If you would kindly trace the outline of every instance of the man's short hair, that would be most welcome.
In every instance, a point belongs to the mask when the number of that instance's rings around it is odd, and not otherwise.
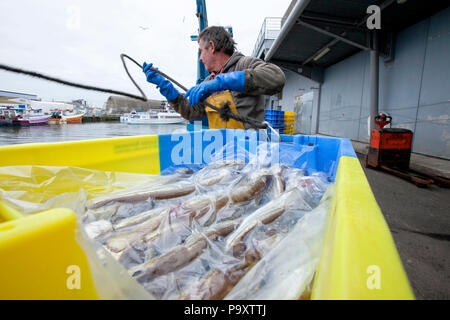
[[[198,41],[202,38],[206,49],[209,47],[209,43],[211,40],[214,44],[217,51],[221,51],[229,55],[233,54],[236,48],[235,47],[236,43],[231,36],[223,27],[217,26],[211,26],[206,28],[199,34]]]

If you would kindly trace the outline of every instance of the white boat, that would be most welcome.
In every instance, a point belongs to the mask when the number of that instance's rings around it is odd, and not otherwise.
[[[26,126],[31,125],[46,125],[50,117],[50,115],[43,113],[42,109],[36,109],[21,107],[2,107],[0,110],[0,125]]]
[[[128,122],[130,117],[130,114],[128,113],[126,114],[122,114],[124,115],[120,116],[120,122]]]
[[[16,114],[14,108],[15,107],[0,107],[0,125],[12,125],[12,121],[16,118]]]
[[[178,113],[172,109],[165,107],[164,109],[156,111],[152,110],[145,112],[137,112],[135,111],[131,112],[127,122],[129,124],[170,124],[185,123],[186,120]]]

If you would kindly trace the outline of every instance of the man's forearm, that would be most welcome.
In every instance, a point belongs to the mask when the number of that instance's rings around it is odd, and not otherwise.
[[[198,119],[203,117],[205,113],[204,108],[198,105],[193,106],[188,104],[188,100],[185,98],[181,94],[174,100],[169,101],[169,105],[174,108],[174,110],[180,114],[183,118],[187,120],[191,120]]]

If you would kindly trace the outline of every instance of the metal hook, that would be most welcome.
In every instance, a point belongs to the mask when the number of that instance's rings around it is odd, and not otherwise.
[[[260,129],[263,131],[267,138],[267,141],[270,142],[270,138],[267,131],[267,128],[263,129]],[[269,124],[265,121],[261,124],[267,124],[269,127]]]
[[[263,124],[266,124],[270,129],[278,138],[278,142],[281,142],[281,137],[279,133],[266,121],[264,121]],[[268,136],[268,140],[270,141],[270,139],[266,131],[266,135]]]

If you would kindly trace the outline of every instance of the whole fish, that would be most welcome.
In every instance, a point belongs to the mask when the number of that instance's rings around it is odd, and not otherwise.
[[[168,250],[173,247],[182,244],[192,233],[192,226],[189,221],[189,217],[185,217],[188,219],[177,219],[173,222],[170,222],[169,219],[165,220],[163,224],[156,230],[144,236],[143,241],[146,245],[154,247],[159,251],[164,251]]]
[[[119,207],[119,205],[115,204],[117,205],[112,205],[100,208],[87,210],[82,219],[83,223],[94,222],[92,221],[103,220],[110,220],[116,213]]]
[[[177,214],[178,218],[191,215],[192,219],[199,220],[207,213],[210,211],[211,215],[203,225],[208,225],[214,222],[214,214],[229,203],[239,204],[237,203],[248,201],[254,198],[263,190],[270,178],[269,173],[265,171],[252,175],[247,183],[243,183],[234,190],[229,195],[218,192],[195,197],[184,202],[177,210],[181,211],[181,213]],[[161,236],[162,232],[158,231],[148,235],[146,241],[152,241]]]
[[[309,210],[313,209],[302,199],[299,189],[295,188],[284,193],[279,197],[273,201],[269,202],[246,217],[237,230],[232,233],[226,241],[225,247],[227,251],[232,250],[234,246],[238,244],[244,237],[260,223],[267,224],[273,221],[283,214],[287,208],[293,206],[303,210]]]
[[[182,180],[189,177],[193,173],[192,169],[186,168],[181,168],[170,174],[159,176],[156,180],[144,185],[142,185],[130,191],[126,190],[112,194],[107,195],[96,198],[91,200],[89,204],[95,205],[98,201],[107,200],[110,198],[114,198],[118,195],[125,195],[129,193],[131,194],[133,193],[155,188],[155,187],[162,186],[174,183]]]
[[[272,166],[267,170],[271,173],[271,181],[268,187],[266,192],[260,194],[260,199],[256,203],[257,205],[264,204],[280,196],[285,190],[285,182],[283,177],[283,173],[286,168],[284,165],[276,164]]]
[[[95,239],[113,230],[113,227],[110,221],[106,220],[97,220],[99,221],[94,221],[89,223],[84,226],[86,233],[91,239]]]
[[[228,180],[228,178],[232,176],[232,172],[231,170],[227,168],[223,168],[223,169],[216,170],[212,170],[198,178],[198,184],[203,187],[208,187],[223,181],[224,180]]]
[[[158,200],[175,198],[187,195],[195,191],[195,185],[190,182],[180,182],[176,184],[151,186],[147,189],[143,189],[130,191],[107,196],[109,197],[100,197],[96,199],[92,199],[88,206],[89,209],[93,209],[98,208],[111,202],[136,202],[145,200],[151,198]]]
[[[143,214],[125,219],[118,223],[115,227],[116,230],[136,224],[136,221],[145,220],[145,216],[157,216],[157,217],[146,222],[140,225],[138,229],[134,229],[127,233],[115,236],[107,240],[106,245],[109,250],[115,253],[123,251],[131,244],[142,239],[148,234],[146,242],[148,242],[162,236],[160,231],[151,232],[155,230],[163,220],[163,216],[167,216],[172,209],[168,207],[151,210]],[[199,219],[212,208],[216,211],[223,207],[227,204],[229,198],[227,196],[217,195],[211,197],[211,195],[206,195],[191,199],[182,204],[183,215],[179,219],[186,215],[190,215],[193,219]],[[157,215],[161,215],[159,219]]]
[[[118,253],[126,249],[128,246],[141,239],[147,234],[155,230],[167,216],[163,212],[156,216],[147,220],[139,225],[135,228],[125,233],[119,234],[109,238],[105,243],[105,245],[111,252]],[[165,212],[169,212],[169,208],[165,208]]]
[[[150,210],[149,210],[127,218],[121,220],[113,226],[115,231],[121,230],[121,229],[129,227],[143,222],[162,213],[164,213],[168,211],[168,207],[162,207]]]
[[[149,259],[155,256],[155,250],[149,247],[144,241],[139,241],[134,243],[119,253],[115,253],[109,252],[114,256],[118,262],[127,268],[136,266],[143,263]]]
[[[277,164],[271,167],[271,169],[273,173],[273,183],[275,196],[280,196],[285,190],[285,183],[283,177],[283,175],[287,168],[286,166],[278,164]]]
[[[201,170],[193,175],[194,180],[199,186],[204,187],[208,187],[218,183],[230,183],[238,175],[239,175],[243,167],[243,162],[230,161],[224,164],[218,163],[213,164],[206,167]]]
[[[267,238],[252,242],[254,247],[251,249],[244,249],[243,262],[229,268],[221,269],[213,269],[199,281],[197,280],[192,281],[184,287],[189,291],[182,294],[180,299],[211,300],[216,300],[223,299],[254,265],[260,261],[264,255],[279,243],[282,238],[278,233],[273,234],[267,234]]]
[[[168,175],[164,175],[155,180],[148,184],[144,185],[132,190],[128,190],[95,198],[88,201],[87,206],[90,209],[95,209],[114,201],[134,201],[144,200],[148,198],[145,193],[146,191],[151,190],[157,189],[162,186],[174,183],[188,177],[192,174],[192,170],[188,168],[180,168],[173,173]],[[137,200],[134,200],[133,196],[137,196]],[[126,199],[131,198],[130,200]]]
[[[197,284],[189,284],[185,287],[189,290],[193,291],[192,293],[188,293],[181,296],[181,299],[210,300],[219,300],[224,298],[240,280],[261,258],[261,256],[259,252],[255,250],[248,250],[246,254],[244,262],[240,264],[224,270],[218,269],[213,269]]]
[[[180,207],[182,211],[181,215],[190,215],[195,219],[200,219],[202,216],[211,211],[214,213],[224,207],[229,203],[232,204],[236,204],[248,201],[253,199],[260,193],[261,193],[266,186],[270,178],[270,173],[264,170],[262,170],[250,176],[247,180],[242,182],[228,194],[228,191],[224,191],[207,194],[190,199],[183,203]]]
[[[145,200],[149,198],[158,200],[169,199],[180,197],[190,194],[195,191],[195,184],[188,181],[180,181],[177,183],[168,184],[169,182],[178,181],[184,174],[174,174],[170,179],[166,179],[162,182],[156,183],[146,187],[145,188],[141,187],[138,189],[101,197],[89,201],[88,208],[95,209],[105,205],[111,202],[135,202]],[[228,169],[221,170],[212,177],[201,179],[198,183],[202,186],[211,186],[221,181],[225,178],[231,176],[231,171]]]
[[[147,243],[151,243],[157,239],[161,236],[166,233],[172,233],[176,234],[180,233],[183,229],[190,229],[188,224],[184,221],[178,221],[180,222],[172,223],[168,223],[168,225],[162,227],[161,224],[158,229],[152,232],[147,234],[143,236],[143,241]]]
[[[252,239],[252,246],[263,256],[269,252],[273,247],[281,241],[283,237],[280,233],[275,230],[271,230],[275,233],[266,233],[267,238],[261,239]]]
[[[249,182],[238,186],[232,190],[231,195],[230,194],[231,199],[234,203],[238,203],[248,201],[255,198],[266,186],[270,178],[271,174],[265,170],[262,170],[252,175],[248,178]]]
[[[215,240],[219,237],[224,237],[233,231],[240,222],[240,220],[233,220],[231,221],[226,221],[209,228],[207,231],[199,235],[193,235],[187,239],[186,238],[185,244],[175,247],[166,253],[134,268],[130,269],[130,275],[135,276],[138,281],[150,281],[157,277],[164,275],[177,270],[182,267],[188,264],[202,253],[207,248],[209,240]]]
[[[199,219],[205,215],[205,214],[211,210],[217,211],[224,207],[228,203],[229,199],[227,195],[224,195],[217,193],[213,194],[208,194],[196,197],[192,199],[185,201],[180,207],[183,211],[183,215],[191,215],[195,219]]]
[[[90,238],[94,239],[104,235],[112,231],[119,231],[125,228],[144,222],[144,221],[163,213],[167,212],[168,208],[157,208],[120,221],[119,223],[113,225],[110,221],[104,220],[100,220],[89,223],[84,227],[86,232]],[[106,246],[109,251],[113,253],[119,253],[126,248],[126,246],[134,242],[140,238],[136,237],[142,232],[147,230],[145,224],[137,229],[137,234],[134,229],[128,233],[114,236],[107,240],[107,244]],[[150,223],[149,228],[154,225],[155,221]]]

